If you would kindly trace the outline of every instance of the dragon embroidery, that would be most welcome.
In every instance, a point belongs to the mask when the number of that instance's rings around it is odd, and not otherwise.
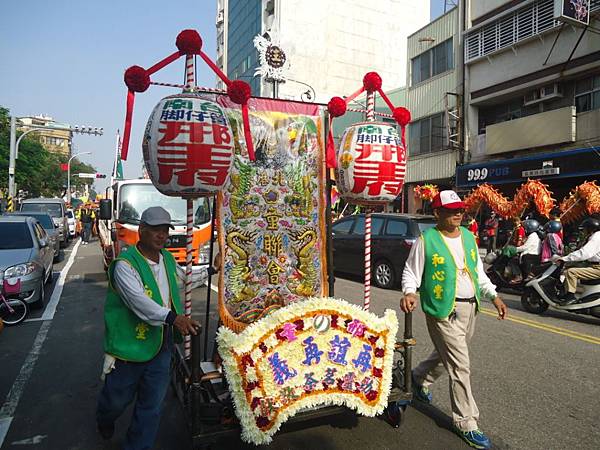
[[[301,296],[309,297],[315,295],[318,282],[318,273],[313,260],[313,248],[317,241],[317,234],[315,230],[311,228],[305,228],[305,229],[295,233],[290,234],[291,239],[298,243],[298,247],[292,248],[297,259],[296,272],[294,277],[295,281],[290,283],[292,291]]]
[[[243,218],[255,217],[259,216],[260,211],[259,206],[259,200],[257,196],[249,195],[250,190],[252,186],[252,180],[257,170],[249,164],[242,162],[239,157],[234,157],[234,165],[237,171],[231,174],[230,181],[230,185],[228,189],[231,194],[230,199],[231,219],[234,224],[238,219]]]
[[[232,255],[233,266],[229,272],[228,279],[229,288],[233,294],[232,301],[236,303],[249,300],[253,298],[257,295],[258,289],[253,286],[254,284],[251,279],[251,272],[248,260],[249,255],[248,246],[253,245],[256,237],[256,232],[243,231],[236,228],[228,229],[226,241],[228,247],[233,252]]]
[[[305,163],[301,160],[287,167],[286,176],[289,186],[293,189],[293,194],[285,196],[285,200],[291,216],[308,218],[313,210],[313,199],[312,195],[313,185],[309,177],[306,173]]]

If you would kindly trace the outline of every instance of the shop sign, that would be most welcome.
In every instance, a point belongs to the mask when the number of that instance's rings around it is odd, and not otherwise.
[[[525,178],[539,176],[556,175],[560,174],[560,168],[542,168],[544,169],[539,169],[522,171],[522,177]]]
[[[554,18],[558,20],[578,26],[585,26],[589,25],[590,7],[590,0],[554,0]]]

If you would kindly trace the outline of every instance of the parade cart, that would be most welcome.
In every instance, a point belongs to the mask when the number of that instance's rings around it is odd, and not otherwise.
[[[202,42],[197,32],[186,29],[176,38],[177,51],[148,69],[134,65],[124,73],[128,91],[126,124],[121,157],[126,160],[135,92],[144,92],[151,84],[183,88],[183,93],[166,97],[157,104],[148,121],[142,145],[146,170],[155,187],[163,194],[182,197],[188,201],[185,300],[185,314],[191,315],[191,267],[193,263],[193,199],[213,196],[212,237],[217,236],[208,261],[217,260],[219,328],[215,336],[208,336],[212,279],[209,271],[203,335],[188,339],[175,350],[173,385],[187,416],[195,449],[208,447],[224,436],[234,434],[255,445],[268,444],[279,429],[286,424],[338,414],[346,407],[371,417],[383,414],[393,426],[399,426],[404,409],[411,399],[412,314],[405,315],[403,338],[398,341],[398,317],[392,309],[379,316],[370,312],[370,213],[365,220],[365,294],[362,306],[334,297],[333,254],[331,234],[331,187],[334,168],[337,188],[345,200],[369,207],[386,204],[395,199],[403,185],[405,166],[404,129],[411,116],[404,108],[394,108],[381,89],[381,79],[374,71],[366,75],[360,90],[345,99],[334,97],[328,105],[252,97],[249,85],[241,80],[230,81],[202,51]],[[348,102],[365,90],[367,94],[367,121],[348,127],[336,152],[330,131],[331,119],[345,114]],[[186,85],[153,83],[149,76],[182,56],[186,57]],[[226,84],[226,92],[195,87],[195,56],[200,56]],[[401,139],[393,125],[375,121],[373,93],[380,92],[402,130]]]

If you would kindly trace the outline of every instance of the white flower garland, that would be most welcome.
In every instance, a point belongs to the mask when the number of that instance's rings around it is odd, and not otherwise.
[[[382,318],[377,316],[343,300],[330,298],[311,298],[305,301],[298,302],[276,311],[249,326],[238,335],[224,327],[219,328],[216,339],[237,415],[241,423],[243,440],[257,445],[270,443],[274,434],[278,431],[282,423],[302,409],[318,406],[341,405],[354,409],[361,415],[372,417],[383,412],[391,389],[395,338],[398,328],[396,313],[392,310],[386,310]],[[272,425],[263,432],[256,423],[256,417],[247,399],[242,377],[235,356],[247,353],[266,335],[273,332],[282,324],[319,310],[335,311],[342,315],[348,315],[368,325],[370,329],[378,333],[388,332],[388,338],[384,349],[383,364],[377,402],[372,405],[367,404],[353,392],[341,393],[325,391],[301,398],[281,409]],[[256,368],[250,367],[246,371],[246,381],[257,381]],[[250,354],[254,362],[264,354],[259,350]],[[270,348],[274,342],[272,335],[265,343]],[[376,342],[381,343],[381,338]]]

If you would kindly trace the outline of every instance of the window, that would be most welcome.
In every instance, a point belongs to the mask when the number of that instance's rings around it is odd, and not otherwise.
[[[445,148],[446,136],[445,122],[443,112],[417,121],[411,123],[409,134],[409,151],[411,155],[425,154],[440,151]]]
[[[11,249],[22,249],[31,248],[33,244],[31,233],[28,225],[24,222],[16,223],[6,222],[0,224],[0,249],[4,250]]]
[[[412,71],[411,76],[412,84],[414,85],[453,68],[453,39],[451,38],[412,59],[411,64]]]
[[[349,220],[345,220],[337,223],[332,227],[333,232],[339,234],[345,235],[349,234],[351,228],[354,222],[354,220],[350,219]]]
[[[575,105],[578,113],[596,109],[600,109],[600,75],[596,75],[576,82],[575,97]]]
[[[383,218],[377,217],[373,217],[371,223],[371,235],[380,235],[383,227]],[[352,232],[353,235],[365,235],[365,217],[358,217],[354,228]]]
[[[388,220],[386,231],[386,235],[399,236],[406,236],[408,228],[406,221],[394,220]]]

